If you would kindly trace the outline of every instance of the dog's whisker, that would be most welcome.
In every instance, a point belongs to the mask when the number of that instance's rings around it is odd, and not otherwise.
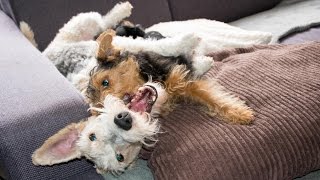
[[[89,110],[91,110],[102,113],[106,113],[106,111],[104,109],[95,107],[90,107]]]
[[[100,101],[96,104],[98,105],[102,105],[100,106],[104,107],[104,103]]]
[[[148,82],[152,82],[153,80],[151,79],[153,79],[151,75],[148,75]]]

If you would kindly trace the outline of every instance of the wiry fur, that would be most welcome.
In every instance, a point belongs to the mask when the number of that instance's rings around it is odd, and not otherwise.
[[[128,2],[117,4],[110,12],[103,16],[96,12],[81,13],[75,16],[61,28],[53,40],[43,52],[43,54],[51,60],[62,74],[68,78],[73,84],[78,89],[83,93],[89,80],[89,72],[97,65],[96,63],[95,54],[97,50],[97,44],[94,40],[97,35],[110,28],[114,28],[121,20],[131,15],[132,5]],[[116,36],[113,41],[113,45],[126,51],[136,53],[142,51],[149,51],[166,56],[181,56],[179,55],[193,56],[193,51],[200,41],[198,37],[191,33],[187,33],[171,38],[167,38],[159,40],[138,38],[134,39],[127,37]],[[200,63],[194,63],[195,74],[201,75],[208,70],[212,63],[212,59],[200,59],[205,66],[196,66]],[[34,32],[30,29],[25,35],[27,36]],[[35,42],[33,36],[30,40]]]
[[[194,49],[199,44],[199,39],[192,34],[188,34],[162,39],[158,41],[135,39],[120,37],[107,37],[111,34],[102,33],[99,43],[93,41],[94,37],[103,31],[114,26],[121,20],[131,14],[132,5],[127,2],[115,6],[107,15],[103,16],[97,13],[81,13],[70,20],[59,32],[55,38],[43,53],[54,63],[57,67],[77,88],[88,96],[88,100],[96,108],[91,108],[95,115],[88,120],[75,124],[71,124],[47,140],[32,156],[34,165],[50,165],[67,161],[84,156],[95,163],[98,172],[102,173],[108,170],[115,173],[122,171],[133,162],[143,144],[147,144],[146,139],[154,140],[152,136],[160,130],[156,120],[151,119],[152,116],[163,114],[171,110],[177,99],[190,99],[204,105],[227,121],[242,124],[250,123],[252,116],[252,111],[239,99],[227,93],[216,83],[204,80],[200,80],[196,77],[210,67],[212,59],[199,56],[200,62],[195,62]],[[158,91],[158,98],[153,107],[150,115],[146,113],[136,113],[127,108],[121,100],[127,94],[132,95],[147,85],[152,85]],[[131,129],[127,131],[120,129],[113,123],[113,117],[122,110],[129,111],[134,118],[135,123]],[[126,160],[120,163],[116,160],[115,154],[119,152],[124,155]],[[97,136],[97,141],[89,141],[88,136],[95,132]],[[110,87],[103,87],[102,83],[105,79],[109,80]],[[94,57],[98,51],[98,58]]]
[[[105,99],[103,108],[92,108],[96,111],[99,111],[100,115],[91,117],[86,121],[71,124],[66,127],[51,137],[38,149],[33,153],[32,158],[34,165],[51,165],[69,161],[76,158],[85,157],[94,163],[98,173],[103,173],[107,171],[110,171],[116,174],[125,170],[136,158],[143,144],[146,145],[153,145],[149,142],[155,142],[153,135],[159,131],[159,125],[156,119],[152,119],[147,113],[139,113],[131,111],[123,104],[123,102],[114,96],[108,95]],[[126,131],[118,127],[114,122],[113,118],[123,111],[128,111],[133,119],[131,131]],[[120,154],[119,153],[123,155],[125,161],[119,162],[116,158],[116,154]],[[90,134],[95,134],[96,140],[92,142],[89,138]]]
[[[54,39],[42,53],[49,58],[56,66],[60,72],[64,75],[81,91],[83,91],[88,83],[90,70],[96,66],[95,51],[96,53],[97,43],[93,40],[96,35],[107,29],[115,26],[123,19],[131,15],[132,6],[129,2],[125,2],[116,5],[110,12],[103,16],[96,12],[81,13],[74,17],[59,30],[59,32]]]
[[[171,72],[168,78],[165,82],[166,92],[174,99],[180,99],[178,98],[188,99],[201,104],[207,107],[209,111],[216,115],[220,116],[224,121],[233,123],[238,124],[247,124],[251,123],[253,117],[253,113],[251,109],[244,104],[246,103],[233,95],[225,91],[223,87],[216,82],[215,80],[211,79],[209,80],[193,79],[188,76],[189,71],[185,67],[180,65],[175,67]]]
[[[99,38],[99,44],[103,44],[103,48],[99,48],[98,55],[99,65],[96,71],[92,74],[88,89],[94,91],[87,91],[88,97],[100,97],[98,98],[89,98],[93,104],[96,104],[104,98],[108,94],[113,94],[122,99],[127,94],[132,95],[136,93],[137,89],[147,82],[146,77],[151,77],[153,81],[161,82],[164,85],[166,94],[169,98],[162,104],[164,108],[159,110],[160,114],[165,113],[166,110],[170,109],[170,104],[181,98],[193,100],[202,104],[209,108],[209,110],[217,114],[225,121],[240,124],[247,124],[251,122],[253,114],[250,108],[246,106],[244,102],[232,95],[224,91],[220,85],[212,80],[202,80],[193,75],[192,67],[187,59],[176,57],[166,57],[156,54],[148,52],[141,52],[137,54],[129,53],[124,56],[119,53],[117,49],[112,46],[113,33],[102,33]],[[102,82],[107,79],[111,84],[107,87],[103,87]],[[113,89],[121,85],[118,84],[122,84],[122,88]],[[109,54],[112,54],[111,59]]]

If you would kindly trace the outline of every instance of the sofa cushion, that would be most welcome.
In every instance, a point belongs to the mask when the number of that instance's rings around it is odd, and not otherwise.
[[[54,37],[58,31],[71,17],[76,15],[81,12],[96,11],[105,14],[117,3],[121,0],[112,1],[108,0],[59,0],[40,2],[37,0],[30,0],[26,1],[22,0],[11,0],[11,5],[17,22],[26,21],[35,32],[35,38],[40,50],[44,50]],[[130,0],[130,2],[134,8],[131,16],[129,19],[146,27],[161,21],[171,21],[171,16],[168,5],[167,0],[159,0],[155,1],[145,0]]]
[[[211,54],[216,61],[213,68],[206,74],[205,78],[215,78],[227,89],[246,101],[249,106],[254,110],[255,116],[253,124],[248,126],[242,125],[233,125],[222,122],[216,117],[210,117],[200,111],[196,105],[188,104],[182,104],[165,118],[161,119],[163,133],[160,134],[159,141],[149,161],[151,167],[157,179],[235,179],[239,180],[256,179],[292,179],[320,168],[320,69],[320,43],[310,43],[306,44],[290,45],[257,46],[227,50]]]
[[[51,167],[44,167],[34,166],[32,163],[31,155],[46,139],[71,122],[78,121],[89,116],[87,111],[88,107],[80,93],[60,74],[53,64],[36,49],[29,42],[20,32],[10,18],[0,11],[0,42],[2,43],[0,49],[0,109],[0,168],[4,168],[6,179],[17,179],[21,180],[26,179],[40,180],[49,179],[80,179],[76,176],[86,176],[90,174],[91,179],[98,179],[103,177],[96,174],[93,165],[84,160],[77,160],[72,162]]]
[[[228,22],[262,11],[269,9],[273,7],[282,0],[267,0],[269,1],[263,0],[222,0],[224,1],[216,0],[187,0],[189,1],[181,0],[168,0],[172,14],[173,20],[183,20],[199,18],[206,18],[219,21]]]

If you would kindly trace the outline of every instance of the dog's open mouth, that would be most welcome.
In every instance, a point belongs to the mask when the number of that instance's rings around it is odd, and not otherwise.
[[[129,109],[130,109],[137,112],[146,112],[150,113],[153,105],[157,99],[157,95],[158,96],[156,88],[152,86],[146,85],[138,89],[138,91],[131,99],[131,100],[128,105]]]

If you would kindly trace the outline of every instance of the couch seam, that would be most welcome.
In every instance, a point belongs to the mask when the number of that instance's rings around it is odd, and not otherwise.
[[[172,6],[171,2],[169,1],[171,0],[166,0],[167,2],[168,8],[170,13],[171,21],[174,21],[175,19],[173,15]]]
[[[12,9],[10,0],[0,0],[0,6],[1,10],[15,22],[16,25],[17,23],[17,22],[14,14]]]

